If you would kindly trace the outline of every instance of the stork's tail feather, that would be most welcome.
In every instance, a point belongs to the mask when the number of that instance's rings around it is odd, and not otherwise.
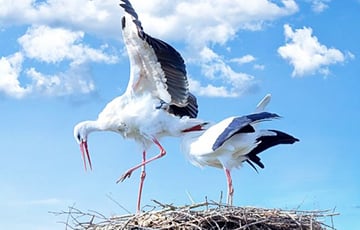
[[[264,164],[261,161],[260,157],[258,156],[257,155],[267,149],[280,144],[292,144],[300,140],[286,133],[276,130],[266,130],[269,132],[273,133],[273,135],[263,135],[256,139],[260,143],[247,155],[249,160],[257,165],[261,168],[264,168]],[[252,163],[250,165],[253,167]]]
[[[255,110],[256,113],[259,113],[265,111],[266,106],[268,105],[271,99],[271,94],[267,94],[258,104]]]
[[[188,100],[188,104],[186,106],[182,107],[180,107],[176,105],[170,105],[168,111],[168,112],[180,117],[187,116],[188,116],[191,118],[196,118],[198,114],[198,106],[196,97],[191,93],[189,92]]]

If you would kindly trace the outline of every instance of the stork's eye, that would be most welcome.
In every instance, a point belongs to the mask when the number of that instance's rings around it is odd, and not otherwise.
[[[81,139],[81,137],[79,133],[77,136],[78,141],[82,140]]]

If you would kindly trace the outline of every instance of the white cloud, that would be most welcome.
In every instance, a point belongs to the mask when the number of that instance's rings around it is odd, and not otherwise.
[[[117,60],[117,56],[108,55],[103,52],[103,50],[95,49],[81,43],[85,33],[81,31],[72,31],[62,28],[53,28],[46,26],[32,26],[27,30],[26,34],[19,38],[18,41],[22,47],[25,54],[28,58],[31,58],[48,63],[53,63],[60,62],[64,60],[69,60],[75,64],[81,64],[88,61],[95,62],[115,63]]]
[[[191,78],[189,79],[190,91],[192,92],[196,92],[196,94],[201,96],[216,97],[234,97],[238,95],[236,94],[231,94],[227,88],[223,86],[215,86],[211,84],[204,86],[198,81]]]
[[[196,79],[192,79],[191,84],[191,91],[200,92],[201,95],[210,96],[234,97],[239,96],[256,88],[257,84],[253,76],[248,74],[234,71],[232,67],[226,63],[226,60],[207,47],[204,47],[201,51],[199,60],[201,60],[200,64],[202,73],[210,82],[214,82],[214,84],[207,84],[206,86],[202,86]],[[216,86],[215,82],[218,82],[219,86]]]
[[[7,57],[0,57],[0,92],[8,96],[20,99],[31,94],[35,94],[49,96],[62,96],[74,94],[86,94],[95,90],[95,86],[87,70],[85,65],[72,65],[67,71],[58,73],[54,75],[45,75],[32,68],[23,71],[22,66],[24,58],[20,51]],[[19,80],[21,73],[25,73],[25,76],[31,80],[26,86],[22,86]]]
[[[333,48],[328,48],[320,43],[316,37],[312,35],[312,29],[305,27],[301,29],[297,29],[294,31],[287,23],[284,27],[285,38],[287,43],[285,45],[278,48],[278,52],[282,58],[288,61],[292,65],[294,69],[291,76],[302,76],[311,74],[315,74],[317,72],[327,75],[329,72],[328,68],[330,64],[340,63],[345,61],[345,56],[342,52],[337,49]]]
[[[121,9],[117,6],[116,2],[110,1],[103,1],[81,0],[74,1],[60,0],[47,0],[43,1],[29,0],[0,0],[1,9],[0,10],[0,25],[15,25],[13,24],[28,25],[37,24],[53,26],[64,26],[76,30],[81,30],[90,33],[94,33],[101,37],[115,37],[120,35],[120,19]]]
[[[322,12],[328,8],[328,4],[327,3],[331,1],[329,0],[312,0],[311,3],[311,7],[313,11],[317,13],[321,13]]]
[[[99,49],[91,48],[83,42],[84,33],[80,31],[73,31],[62,28],[53,28],[46,26],[32,26],[27,30],[25,34],[18,39],[18,43],[21,45],[22,49],[9,57],[2,57],[0,60],[0,92],[11,97],[20,98],[32,94],[51,96],[61,96],[75,94],[86,94],[95,90],[95,86],[90,76],[88,69],[88,65],[93,62],[111,64],[116,63],[118,59],[117,55],[106,54],[107,44],[102,45]],[[36,62],[53,65],[53,69],[57,69],[59,63],[64,63],[66,70],[61,72],[56,72],[49,74],[45,74],[38,71],[34,66],[23,69],[23,66],[27,59],[32,59]],[[20,78],[23,75],[31,80],[25,87],[21,85]]]
[[[83,32],[73,32],[65,29],[59,28],[52,28],[45,26],[35,26],[28,29],[25,35],[24,35],[17,40],[22,47],[26,56],[32,58],[48,63],[54,63],[63,61],[65,59],[73,59],[74,53],[73,47],[75,42],[83,37]]]
[[[234,58],[229,61],[237,63],[240,65],[252,62],[256,60],[254,56],[248,54],[239,58]]]
[[[20,83],[18,78],[20,73],[22,69],[23,55],[19,52],[7,57],[1,57],[0,62],[0,92],[2,92],[9,96],[17,98],[21,98],[25,96],[31,90],[27,87],[23,87]]]
[[[258,30],[268,21],[276,20],[278,18],[290,15],[298,11],[298,7],[294,0],[282,0],[280,5],[276,5],[273,1],[263,0],[244,1],[242,0],[206,0],[198,1],[186,0],[162,1],[157,4],[152,2],[147,4],[139,1],[132,1],[134,6],[138,11],[140,19],[143,23],[144,29],[152,34],[163,38],[170,39],[185,40],[193,46],[197,46],[201,47],[210,42],[223,44],[233,37],[237,31],[241,29],[250,30]]]
[[[355,55],[349,51],[347,51],[346,54],[346,58],[349,59],[355,59]]]
[[[254,66],[254,69],[260,70],[264,70],[265,69],[265,65],[259,64],[254,64],[253,68]]]
[[[247,64],[252,63],[253,63],[253,68],[257,70],[263,70],[265,69],[265,65],[259,64],[258,63],[254,63],[257,60],[256,59],[253,55],[248,54],[238,58],[234,58],[230,59],[230,62],[233,62],[238,64],[239,65]]]
[[[93,81],[87,77],[85,77],[89,75],[84,71],[83,67],[74,66],[64,73],[58,73],[55,75],[45,75],[39,72],[32,68],[26,71],[27,76],[33,81],[32,88],[38,94],[49,96],[62,96],[74,94],[86,94],[92,92],[95,88]]]

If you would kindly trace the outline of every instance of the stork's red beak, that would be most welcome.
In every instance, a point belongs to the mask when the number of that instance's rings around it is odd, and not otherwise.
[[[90,156],[88,149],[87,141],[83,141],[85,140],[81,141],[80,145],[80,149],[81,151],[84,164],[85,172],[87,169],[87,162],[88,162],[90,170],[92,170],[92,166]]]

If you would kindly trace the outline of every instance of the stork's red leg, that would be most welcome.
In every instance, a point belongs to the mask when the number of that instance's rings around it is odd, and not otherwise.
[[[140,177],[140,181],[138,195],[137,208],[137,212],[140,213],[141,209],[141,201],[143,185],[146,175],[145,167],[145,163],[142,167],[142,169]],[[143,164],[146,160],[146,152],[144,149],[143,154],[142,162]]]
[[[166,151],[165,150],[161,145],[158,140],[154,138],[153,141],[159,148],[160,150],[159,154],[153,157],[146,161],[142,162],[142,163],[135,166],[126,171],[116,182],[117,183],[124,181],[125,179],[130,177],[132,173],[132,172],[145,165],[166,155]]]
[[[227,203],[228,205],[232,205],[233,203],[233,196],[234,190],[233,186],[232,181],[230,170],[224,167],[225,174],[226,174],[228,190],[227,197]]]

